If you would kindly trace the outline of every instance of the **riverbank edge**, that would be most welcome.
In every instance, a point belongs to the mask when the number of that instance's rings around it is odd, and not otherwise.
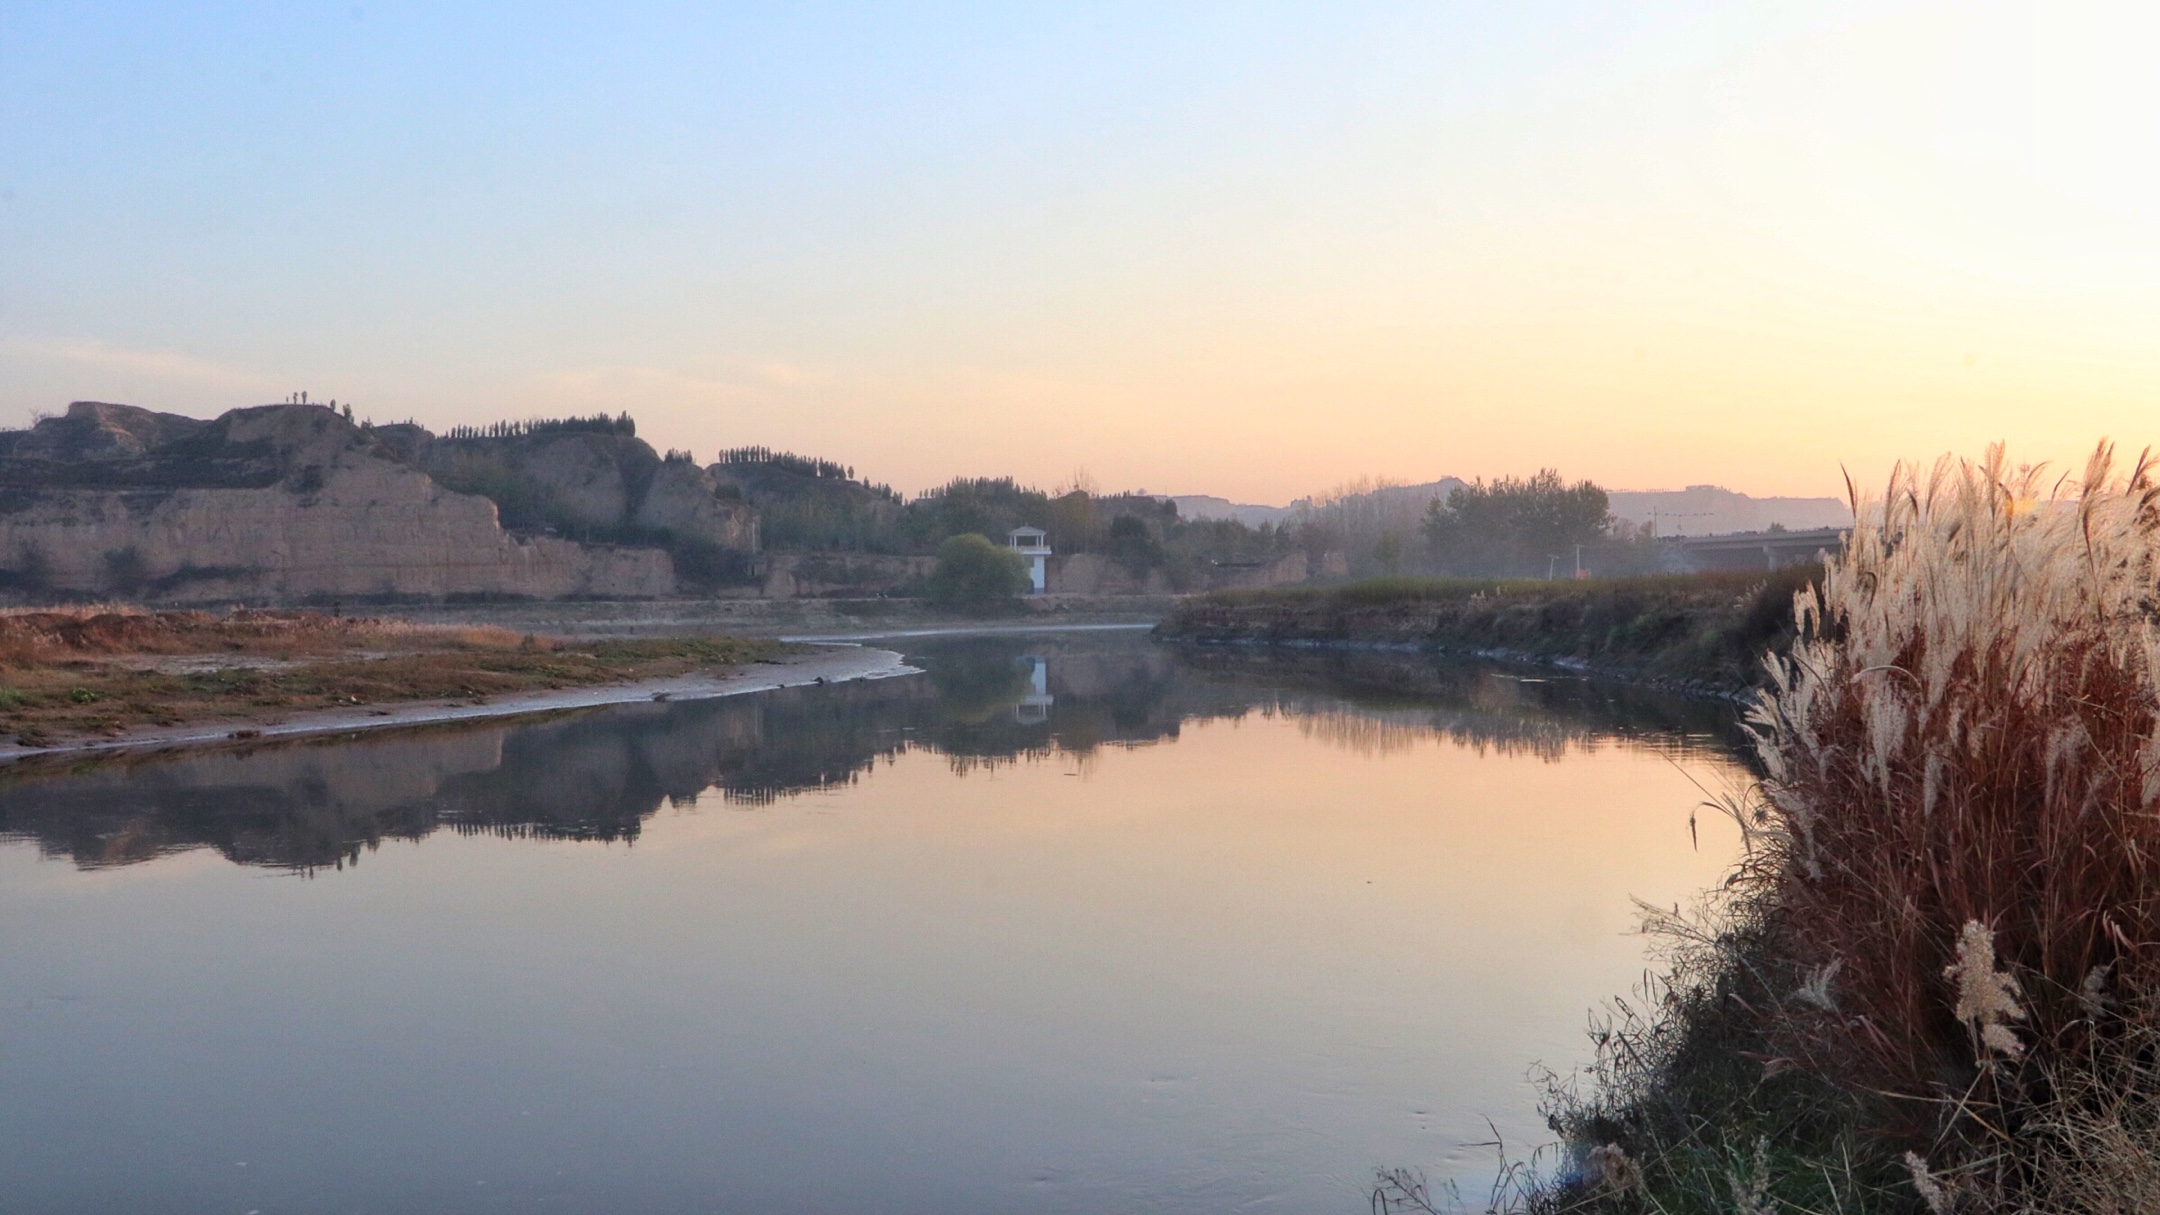
[[[1109,625],[1152,625],[1174,614],[1181,596],[1085,596],[1052,594],[1018,598],[998,609],[975,613],[939,608],[916,599],[782,599],[726,598],[659,600],[578,600],[370,606],[370,614],[439,627],[493,626],[564,639],[712,636],[783,640],[797,637],[906,635],[1005,628],[1052,629]]]
[[[1379,579],[1333,587],[1221,593],[1188,598],[1154,632],[1163,641],[1184,645],[1415,653],[1457,656],[1569,673],[1739,705],[1750,704],[1764,683],[1764,656],[1786,651],[1792,643],[1794,598],[1820,573],[1796,567],[1767,574],[1665,575],[1626,579],[1557,582],[1435,578]]]
[[[237,726],[230,721],[133,730],[120,735],[38,747],[0,742],[0,771],[25,761],[212,747],[237,742],[257,743],[397,728],[492,721],[643,702],[713,699],[792,687],[894,677],[920,673],[900,653],[846,642],[829,642],[718,673],[702,672],[645,680],[523,693],[475,705],[468,701],[429,700],[390,704],[371,708],[309,711],[275,724]]]

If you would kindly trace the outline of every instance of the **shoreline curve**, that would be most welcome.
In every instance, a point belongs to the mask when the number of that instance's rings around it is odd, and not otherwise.
[[[134,730],[120,735],[37,747],[0,743],[0,768],[27,759],[289,739],[390,728],[477,721],[659,700],[706,700],[799,686],[895,677],[921,673],[896,652],[838,640],[819,643],[815,649],[738,666],[720,675],[697,673],[625,683],[529,692],[483,702],[426,700],[359,709],[334,709],[306,712],[279,723],[259,725],[229,721]]]

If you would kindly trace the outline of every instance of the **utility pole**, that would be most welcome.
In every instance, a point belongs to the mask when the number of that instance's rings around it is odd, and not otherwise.
[[[1580,580],[1583,575],[1581,556],[1582,556],[1583,545],[1578,542],[1575,546],[1575,578]]]
[[[1549,555],[1548,576],[1548,580],[1554,580],[1557,561],[1557,555]]]

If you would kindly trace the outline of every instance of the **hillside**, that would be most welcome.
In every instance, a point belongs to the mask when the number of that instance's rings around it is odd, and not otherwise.
[[[444,485],[415,463],[413,445],[426,434],[380,434],[322,406],[283,404],[235,410],[208,421],[110,403],[76,402],[62,417],[42,419],[27,430],[0,432],[0,588],[37,596],[136,595],[195,602],[400,598],[642,596],[670,594],[678,586],[674,563],[661,548],[575,542],[557,535],[506,530],[494,501]],[[646,485],[642,503],[672,479],[656,474]]]
[[[1234,503],[1228,499],[1210,495],[1179,495],[1171,498],[1181,518],[1199,521],[1234,521],[1256,529],[1262,526],[1281,526],[1290,520],[1293,511],[1288,507]]]
[[[896,548],[895,534],[903,508],[902,498],[887,487],[855,480],[850,470],[827,461],[759,448],[725,450],[709,471],[722,491],[735,494],[758,512],[765,546],[777,549],[809,551],[888,552]]]
[[[561,537],[587,543],[658,547],[667,551],[678,578],[696,588],[746,580],[761,543],[758,512],[682,452],[664,457],[635,435],[634,423],[626,416],[497,425],[485,431],[455,430],[440,436],[410,424],[374,430],[398,455],[447,488],[485,497],[496,503],[502,525],[514,532]]]

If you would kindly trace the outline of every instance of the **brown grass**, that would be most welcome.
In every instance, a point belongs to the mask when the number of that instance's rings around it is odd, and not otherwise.
[[[769,657],[779,646],[722,637],[568,643],[491,627],[438,628],[390,620],[334,617],[314,612],[159,612],[97,609],[0,613],[0,733],[32,747],[84,736],[117,736],[138,728],[215,721],[268,724],[305,711],[434,700],[480,701],[523,692],[660,678]]]
[[[369,647],[497,649],[553,645],[546,639],[524,637],[512,630],[490,626],[437,627],[377,618],[331,616],[319,612],[238,610],[226,616],[196,611],[152,611],[121,605],[98,605],[91,607],[0,610],[0,665],[29,666],[91,657],[241,653],[259,657],[287,658]]]
[[[1767,1203],[1776,1211],[2038,1211],[2116,1215],[2160,1209],[2160,484],[2148,459],[2119,476],[2104,445],[2075,480],[2009,467],[1998,449],[1976,464],[1944,460],[1928,475],[1900,468],[1880,501],[1862,504],[1848,550],[1795,599],[1799,637],[1751,715],[1766,780],[1734,806],[1752,845],[1710,922],[1654,916],[1679,949],[1677,969],[1638,1011],[1624,1009],[1600,1041],[1599,1092],[1560,1098],[1555,1118],[1582,1154],[1611,1142],[1638,1163],[1644,1182],[1627,1193],[1587,1178],[1537,1191],[1526,1205],[1543,1210],[1714,1211]]]
[[[2104,1026],[2092,1006],[2113,991],[2155,991],[2160,971],[2160,635],[2153,626],[2153,588],[2160,577],[2160,491],[2143,462],[2124,480],[2112,480],[2104,449],[2079,483],[2048,497],[2032,472],[2010,473],[1997,451],[1982,466],[1942,464],[1926,482],[1903,474],[1819,590],[1800,596],[1801,620],[1817,633],[1775,666],[1775,686],[1754,714],[1768,780],[1765,824],[1779,860],[1775,905],[1803,968],[1836,968],[1836,1008],[1789,1007],[1780,1027],[1798,1062],[1897,1098],[1910,1134],[1932,1136],[1976,1118],[1966,1103],[2021,1100],[2037,1077],[2016,1064],[2028,1044],[2042,1054],[2078,1053]],[[1984,939],[2022,990],[2016,1014],[1979,1020],[1960,956]]]

